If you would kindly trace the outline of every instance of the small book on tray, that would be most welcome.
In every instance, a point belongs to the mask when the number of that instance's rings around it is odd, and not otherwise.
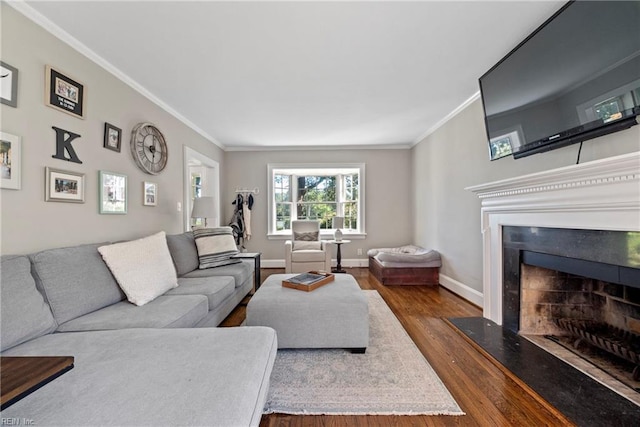
[[[282,281],[282,286],[285,287],[301,290],[309,292],[316,289],[321,286],[333,281],[335,277],[333,274],[329,273],[314,271],[300,274],[289,278]]]

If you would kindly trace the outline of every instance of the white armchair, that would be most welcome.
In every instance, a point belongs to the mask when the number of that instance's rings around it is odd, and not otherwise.
[[[301,273],[313,270],[331,272],[331,253],[332,249],[330,244],[320,239],[320,226],[319,221],[307,220],[292,221],[292,239],[285,242],[285,273]]]

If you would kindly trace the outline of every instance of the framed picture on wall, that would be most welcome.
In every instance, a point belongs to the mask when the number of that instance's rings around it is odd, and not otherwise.
[[[157,206],[157,197],[158,187],[156,183],[148,182],[143,182],[143,204],[146,206]]]
[[[0,60],[0,103],[16,108],[17,106],[18,76],[18,70],[14,67]]]
[[[47,65],[45,79],[45,104],[53,108],[57,109],[74,116],[84,119],[85,92],[85,88],[83,84],[67,76]]]
[[[17,190],[21,188],[21,140],[19,136],[14,135],[0,131],[0,174],[1,172],[0,188],[12,189]]]
[[[127,175],[104,171],[99,171],[99,214],[127,214]]]
[[[84,203],[85,199],[85,174],[76,172],[68,171],[46,167],[45,170],[45,201],[52,202],[61,202]]]
[[[104,131],[104,140],[103,147],[120,153],[121,149],[122,130],[117,127],[105,122]]]

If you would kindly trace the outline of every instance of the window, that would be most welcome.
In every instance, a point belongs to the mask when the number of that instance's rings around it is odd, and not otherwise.
[[[598,104],[594,105],[593,109],[594,109],[596,117],[602,119],[605,123],[622,118],[622,110],[624,110],[622,97],[616,97],[604,101]]]
[[[364,164],[355,165],[269,165],[270,204],[269,215],[269,235],[290,237],[292,220],[319,220],[321,230],[328,235],[333,233],[332,218],[339,215],[345,218],[343,232],[351,237],[357,237],[364,234],[363,196],[364,192]]]
[[[522,138],[520,137],[523,133],[522,128],[519,124],[514,127],[496,132],[491,133],[500,135],[492,138],[489,140],[490,153],[490,159],[493,160],[501,158],[510,155],[520,147]]]
[[[191,200],[198,198],[202,196],[202,177],[200,173],[192,172],[191,175]],[[191,226],[204,226],[204,218],[191,218]]]

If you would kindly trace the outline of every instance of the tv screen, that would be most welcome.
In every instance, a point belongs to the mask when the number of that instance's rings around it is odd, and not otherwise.
[[[490,151],[491,160],[513,154],[517,158],[557,148],[627,128],[637,123],[636,116],[640,114],[640,1],[574,1],[567,4],[490,70],[479,79]]]

